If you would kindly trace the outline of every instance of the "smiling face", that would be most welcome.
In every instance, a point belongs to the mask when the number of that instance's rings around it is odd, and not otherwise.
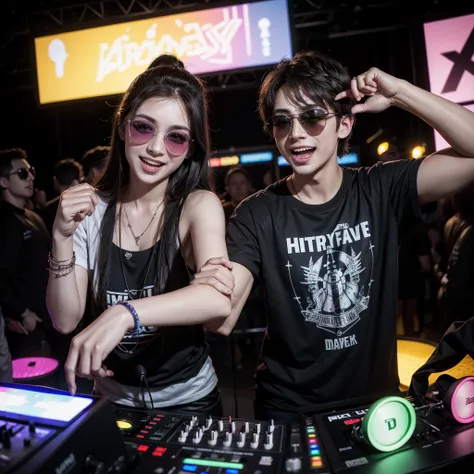
[[[281,154],[289,163],[296,174],[313,176],[330,163],[337,163],[337,149],[339,139],[347,137],[352,129],[353,120],[351,116],[338,117],[334,111],[316,104],[306,97],[304,105],[297,103],[287,86],[283,86],[278,91],[275,98],[272,121],[274,135],[276,144]]]
[[[191,126],[185,108],[180,99],[155,97],[145,100],[137,110],[133,117],[129,117],[125,127],[124,139],[126,157],[130,167],[130,171],[139,181],[149,185],[161,183],[166,180],[182,164],[188,153],[191,143]]]

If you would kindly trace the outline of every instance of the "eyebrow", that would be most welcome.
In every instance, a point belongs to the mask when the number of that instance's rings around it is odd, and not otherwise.
[[[147,114],[139,113],[140,114],[136,114],[135,117],[141,117],[146,119],[153,123],[155,125],[157,125],[157,121],[155,119],[148,115]],[[181,125],[174,125],[170,127],[168,127],[168,130],[184,130],[190,132],[190,131],[189,127]]]

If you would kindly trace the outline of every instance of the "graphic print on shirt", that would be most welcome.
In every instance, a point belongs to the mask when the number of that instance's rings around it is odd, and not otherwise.
[[[132,305],[134,299],[140,296],[140,292],[142,298],[153,296],[154,285],[149,285],[144,287],[142,291],[131,289],[129,293],[125,288],[122,292],[113,291],[107,290],[107,308],[121,302],[131,300]],[[133,336],[126,334],[120,343],[124,344],[134,344],[138,341],[140,343],[149,342],[161,334],[161,328],[158,326],[144,326],[140,327],[138,335]]]
[[[346,223],[338,224],[332,233],[318,236],[286,238],[288,255],[294,255],[292,263],[289,259],[286,265],[294,297],[298,304],[305,321],[314,323],[321,329],[337,336],[337,339],[326,339],[325,344],[327,351],[357,345],[355,335],[343,336],[360,321],[361,315],[368,307],[370,299],[370,291],[373,280],[374,254],[369,225],[367,220],[353,227]]]

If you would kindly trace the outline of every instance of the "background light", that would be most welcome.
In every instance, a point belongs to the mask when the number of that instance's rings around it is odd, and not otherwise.
[[[389,147],[389,143],[387,142],[383,142],[379,144],[377,148],[377,153],[379,156],[386,152],[387,151]]]
[[[411,156],[414,159],[418,159],[424,156],[426,151],[424,146],[422,145],[417,145],[412,149]]]

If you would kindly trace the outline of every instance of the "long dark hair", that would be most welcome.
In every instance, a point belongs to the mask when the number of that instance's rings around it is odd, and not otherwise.
[[[208,162],[210,146],[206,92],[202,82],[186,70],[182,62],[170,55],[162,55],[153,61],[149,68],[134,80],[123,97],[116,111],[113,124],[110,153],[104,174],[96,185],[100,192],[107,197],[108,203],[101,226],[98,254],[98,284],[94,295],[95,305],[99,311],[105,310],[109,271],[107,263],[111,261],[112,243],[116,219],[117,205],[124,187],[130,182],[130,168],[125,155],[125,147],[120,135],[124,129],[127,118],[133,116],[144,101],[152,97],[179,98],[184,105],[191,124],[191,135],[193,143],[188,155],[179,168],[170,175],[164,198],[164,211],[161,221],[161,242],[157,252],[156,280],[154,294],[165,292],[171,268],[178,249],[178,227],[181,211],[186,197],[192,192],[199,189],[209,189],[209,175]]]

